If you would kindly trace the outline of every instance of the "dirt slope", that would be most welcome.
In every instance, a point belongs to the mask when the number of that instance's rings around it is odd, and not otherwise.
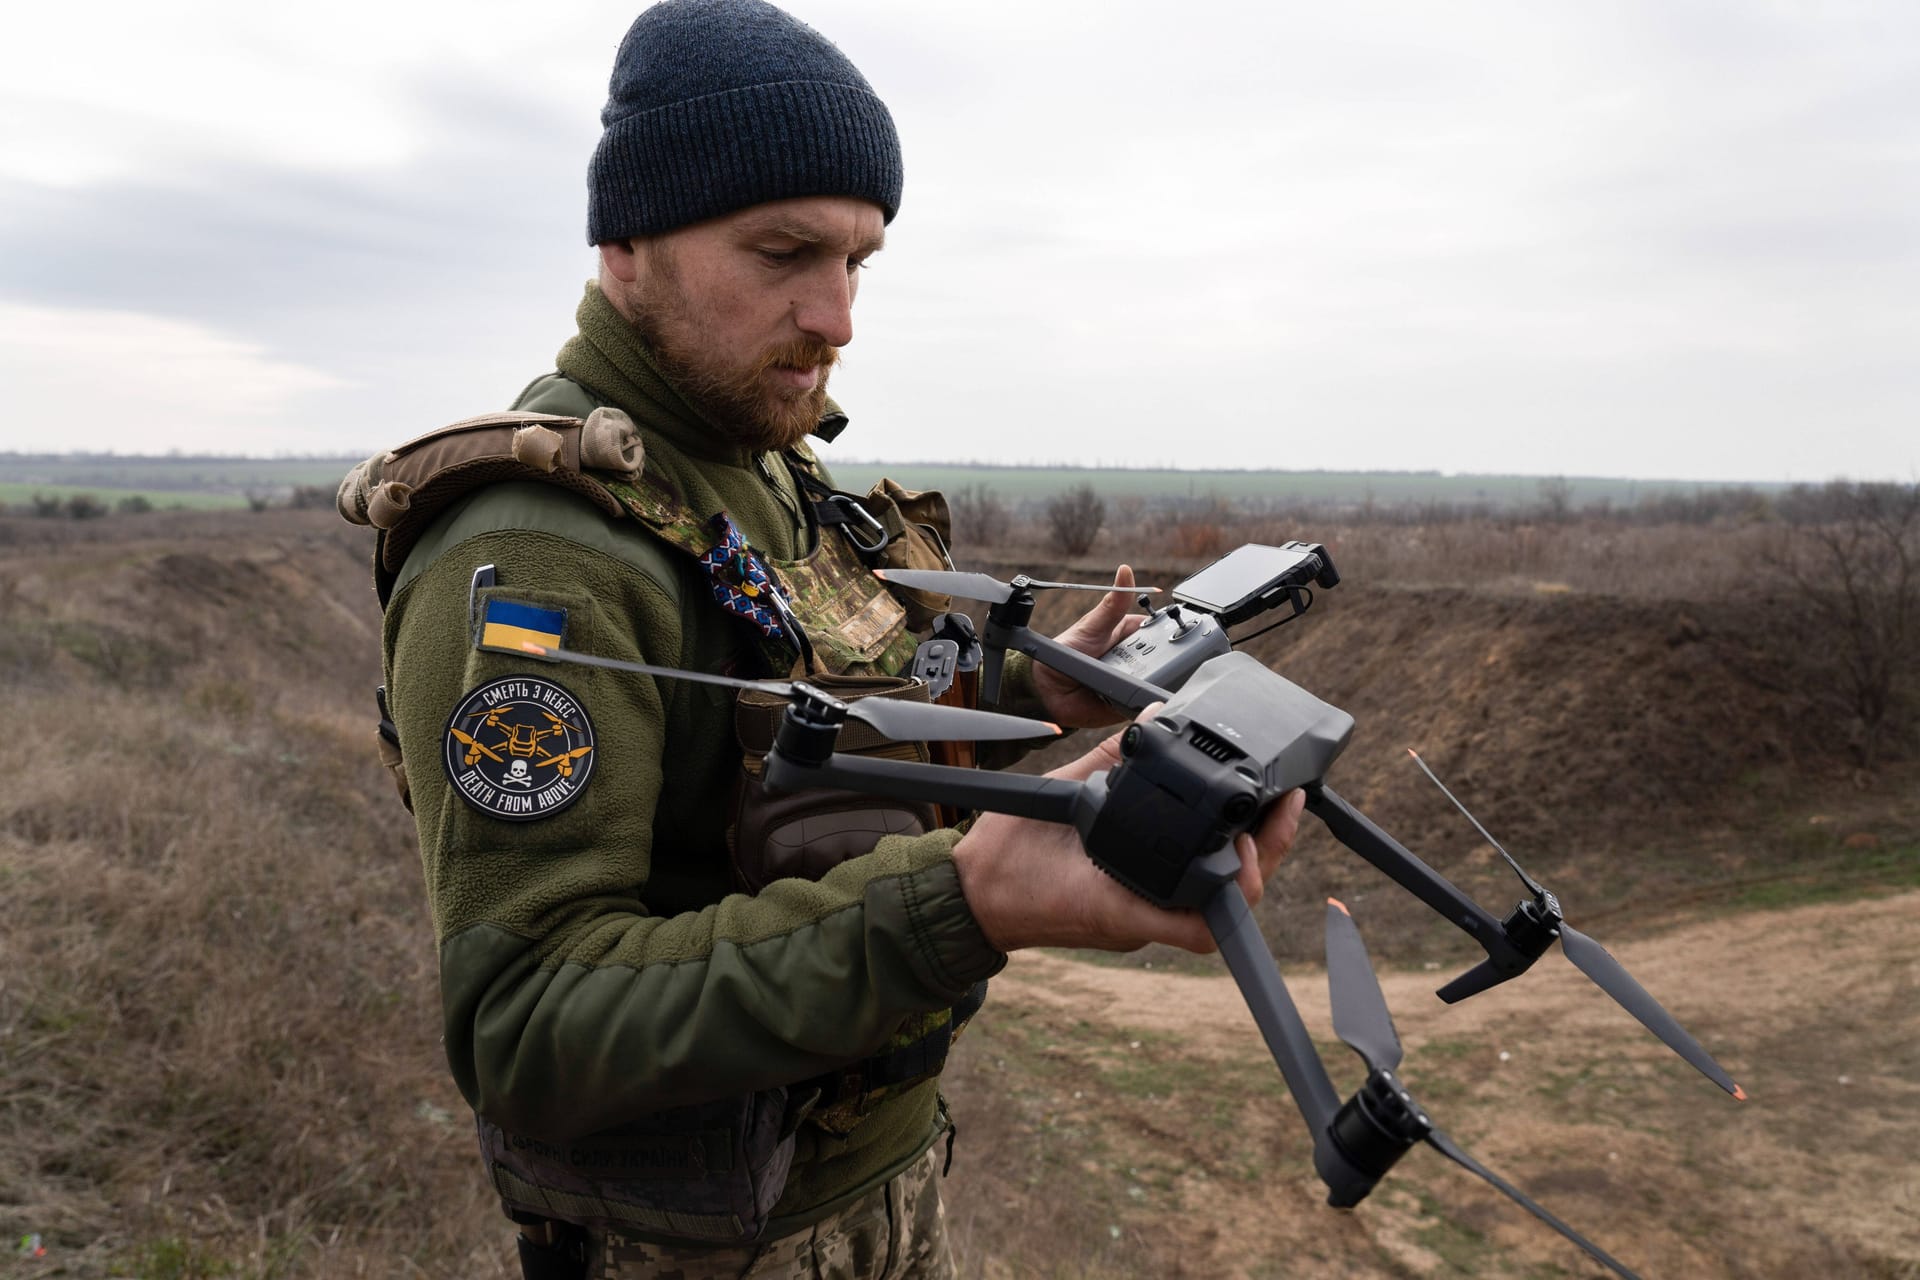
[[[1920,820],[1912,770],[1855,779],[1846,767],[1845,728],[1815,710],[1802,654],[1781,643],[1765,617],[1742,599],[1677,602],[1578,595],[1421,589],[1349,581],[1321,595],[1308,615],[1240,647],[1356,720],[1350,745],[1328,773],[1328,784],[1490,908],[1504,915],[1517,899],[1518,885],[1503,863],[1406,757],[1414,746],[1498,839],[1561,895],[1577,925],[1625,911],[1642,927],[1666,916],[1672,905],[1720,900],[1734,882],[1814,873],[1841,879],[1855,873],[1845,841],[1910,844]],[[1446,955],[1450,931],[1310,822],[1262,917],[1269,939],[1290,956],[1317,955],[1318,905],[1329,894],[1374,908],[1375,951],[1411,962]],[[1065,627],[1085,603],[1074,593],[1044,595],[1034,626],[1051,631]],[[1051,767],[1091,745],[1086,732],[1033,756],[1032,768]],[[1182,575],[1146,569],[1140,578],[1168,584]]]
[[[1721,1058],[1753,1098],[1738,1105],[1682,1064],[1554,955],[1525,978],[1452,1009],[1433,999],[1434,973],[1387,971],[1382,982],[1407,1050],[1405,1076],[1445,1131],[1646,1277],[1912,1277],[1920,1268],[1920,894],[1711,920],[1611,949]],[[954,1101],[963,1127],[1001,1083],[1037,1062],[1055,1065],[1076,1087],[1024,1119],[1043,1133],[1086,1129],[1105,1136],[1063,1163],[1093,1183],[1117,1184],[1106,1242],[1093,1221],[1089,1256],[1110,1274],[1257,1277],[1595,1275],[1600,1269],[1496,1193],[1426,1149],[1414,1153],[1353,1213],[1326,1209],[1310,1170],[1309,1143],[1230,979],[1091,965],[1051,952],[1018,955],[999,981]],[[1293,966],[1289,985],[1316,1035],[1330,1030],[1323,971]],[[1034,1205],[977,1206],[969,1198],[991,1188],[956,1182],[956,1215],[968,1223],[998,1212],[1031,1215]],[[1325,1056],[1342,1091],[1358,1085],[1357,1058],[1329,1045]],[[1023,1275],[1016,1261],[974,1236],[985,1271]]]
[[[11,729],[0,744],[0,879],[10,895],[0,970],[0,1220],[56,1246],[40,1274],[505,1275],[507,1239],[481,1182],[439,1046],[431,945],[408,824],[370,750],[379,617],[365,577],[366,538],[326,513],[238,513],[88,522],[0,521],[0,699]],[[1650,1275],[1918,1280],[1916,896],[1757,912],[1753,904],[1919,883],[1920,791],[1913,768],[1888,770],[1865,791],[1821,768],[1817,729],[1733,605],[1685,613],[1658,603],[1372,589],[1352,582],[1252,651],[1357,717],[1360,728],[1333,782],[1493,908],[1511,906],[1512,878],[1403,760],[1417,741],[1505,841],[1716,1050],[1756,1096],[1745,1110],[1722,1099],[1559,963],[1453,1011],[1426,992],[1469,959],[1463,941],[1322,835],[1303,838],[1262,911],[1312,1025],[1325,1027],[1323,982],[1312,970],[1325,892],[1347,899],[1388,971],[1415,1087],[1456,1138]],[[995,1276],[1586,1276],[1593,1268],[1504,1200],[1425,1152],[1350,1216],[1321,1206],[1301,1127],[1224,979],[1163,972],[1172,957],[1152,950],[1108,967],[1023,955],[962,1043],[949,1082],[961,1126],[950,1196],[965,1273]],[[1344,1049],[1329,1050],[1342,1086],[1359,1080]]]

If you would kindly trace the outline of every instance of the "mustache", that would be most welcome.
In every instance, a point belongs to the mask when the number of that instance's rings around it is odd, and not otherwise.
[[[817,339],[801,337],[791,340],[765,353],[758,362],[758,373],[774,368],[811,369],[829,370],[837,364],[841,357],[840,349]]]

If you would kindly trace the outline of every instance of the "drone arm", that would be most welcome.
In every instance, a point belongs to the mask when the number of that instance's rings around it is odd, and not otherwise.
[[[1306,810],[1318,817],[1339,842],[1369,862],[1475,940],[1488,954],[1490,963],[1510,977],[1525,970],[1533,961],[1513,947],[1501,922],[1324,784],[1307,786]]]
[[[1004,647],[983,647],[982,659],[978,689],[980,704],[999,705],[1000,687],[1005,655]]]
[[[1317,1147],[1342,1104],[1237,883],[1229,880],[1208,900],[1203,909],[1207,925],[1305,1119]]]
[[[1099,696],[1127,710],[1137,712],[1153,702],[1167,700],[1171,692],[1101,663],[1098,658],[1028,629],[1024,624],[1012,625],[996,621],[990,612],[981,637],[987,655],[981,690],[983,700],[998,702],[999,653],[1009,650],[1027,654],[1051,668],[1071,678]]]
[[[765,784],[774,791],[798,791],[818,788],[843,790],[897,799],[931,801],[965,809],[979,809],[1071,825],[1084,784],[1068,779],[987,772],[974,769],[835,754],[815,765],[796,761],[776,749],[766,757]]]

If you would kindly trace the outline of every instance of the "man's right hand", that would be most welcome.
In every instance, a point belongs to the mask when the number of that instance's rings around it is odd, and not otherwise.
[[[1075,829],[1066,825],[985,812],[953,849],[963,894],[989,942],[1003,953],[1035,945],[1129,951],[1154,941],[1196,952],[1211,952],[1216,948],[1199,911],[1158,908],[1100,870],[1085,853]],[[1236,838],[1242,864],[1238,882],[1250,905],[1257,902],[1294,839],[1306,797],[1296,789],[1274,804],[1255,831]],[[1077,760],[1047,775],[1079,781],[1115,766],[1121,759],[1117,733]],[[1158,704],[1140,713],[1143,721],[1157,713]]]

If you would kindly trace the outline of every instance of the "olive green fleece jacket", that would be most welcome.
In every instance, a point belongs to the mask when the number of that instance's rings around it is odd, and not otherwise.
[[[781,880],[753,897],[731,892],[724,834],[739,760],[729,691],[708,685],[539,662],[475,650],[468,641],[469,588],[475,567],[496,566],[495,596],[566,611],[566,646],[609,657],[702,670],[760,674],[747,628],[712,602],[703,570],[631,519],[614,519],[559,488],[521,482],[487,487],[440,517],[408,557],[390,599],[383,636],[389,704],[406,756],[439,952],[446,1052],[462,1093],[479,1112],[510,1131],[558,1142],[619,1129],[661,1109],[804,1080],[876,1052],[907,1016],[951,1005],[1006,962],[986,941],[961,894],[951,853],[956,831],[890,838],[817,881]],[[799,558],[814,535],[784,463],[727,446],[659,374],[634,331],[591,286],[558,367],[524,391],[516,408],[583,416],[598,404],[617,404],[641,427],[648,470],[669,478],[702,515],[725,508],[755,546],[780,559]],[[495,819],[464,802],[440,767],[448,717],[470,689],[513,671],[530,671],[568,688],[592,720],[596,765],[580,800],[554,816],[517,824]],[[797,1228],[892,1175],[939,1136],[936,1081],[884,1101],[844,1138],[805,1125],[771,1232]]]

